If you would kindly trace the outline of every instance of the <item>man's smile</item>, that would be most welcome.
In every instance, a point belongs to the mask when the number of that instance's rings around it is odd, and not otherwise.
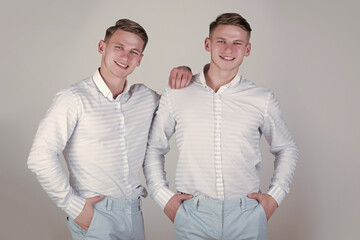
[[[234,57],[222,56],[220,56],[220,58],[227,61],[231,61],[235,59]]]
[[[123,64],[119,63],[116,61],[114,61],[116,65],[117,65],[125,69],[129,68],[128,67],[128,65]]]

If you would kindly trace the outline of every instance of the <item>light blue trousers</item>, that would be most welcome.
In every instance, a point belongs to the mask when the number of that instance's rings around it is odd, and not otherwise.
[[[70,218],[68,218],[68,226],[74,240],[86,239],[117,240],[144,240],[144,227],[143,218],[140,206],[140,199],[134,200],[123,200],[107,197],[94,205],[94,215],[88,230],[87,232],[79,226]]]
[[[264,209],[256,200],[247,198],[224,200],[214,200],[194,197],[193,199],[184,201],[178,210],[174,221],[176,240],[195,240],[212,239],[217,240],[221,239],[226,240],[268,240],[267,227],[267,221]]]

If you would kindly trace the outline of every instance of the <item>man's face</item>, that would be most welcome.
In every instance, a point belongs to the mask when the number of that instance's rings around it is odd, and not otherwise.
[[[98,51],[102,54],[101,67],[101,72],[108,77],[114,77],[120,79],[126,79],[126,77],[134,71],[135,67],[139,66],[141,62],[143,56],[142,52],[144,43],[140,37],[135,34],[125,31],[121,30],[117,30],[106,42],[102,40],[99,42]]]
[[[218,69],[222,71],[236,71],[237,73],[239,67],[243,60],[244,56],[249,56],[251,48],[251,45],[248,41],[248,33],[243,29],[237,26],[231,25],[220,25],[215,28],[210,38],[206,38],[205,43],[205,49],[211,53],[211,64]]]

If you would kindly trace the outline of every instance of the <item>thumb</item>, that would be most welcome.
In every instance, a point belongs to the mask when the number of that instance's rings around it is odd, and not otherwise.
[[[89,198],[88,197],[89,203],[94,204],[104,199],[104,197],[102,194],[101,196],[97,196]]]
[[[181,201],[193,198],[193,195],[189,194],[181,194],[180,197],[181,195],[180,199]]]
[[[248,198],[254,199],[258,199],[259,197],[259,193],[254,192],[252,193],[247,195]]]

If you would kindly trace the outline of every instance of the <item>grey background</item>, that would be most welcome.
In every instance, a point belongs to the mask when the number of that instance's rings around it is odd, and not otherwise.
[[[92,74],[100,64],[100,56],[97,51],[98,41],[103,38],[105,29],[120,18],[129,18],[138,22],[147,30],[150,40],[141,65],[130,78],[132,83],[141,82],[161,93],[167,82],[168,74],[172,67],[187,64],[197,74],[209,60],[209,55],[204,49],[204,42],[210,22],[223,12],[239,12],[249,21],[253,29],[251,55],[244,61],[240,70],[245,77],[259,85],[270,87],[279,99],[284,118],[295,138],[300,150],[300,159],[290,193],[268,223],[270,239],[302,240],[307,239],[357,239],[359,224],[359,119],[359,30],[358,1],[295,1],[267,0],[253,1],[237,0],[219,1],[191,0],[173,1],[103,1],[89,0],[67,1],[15,1],[3,1],[0,11],[1,47],[0,128],[0,187],[1,193],[0,216],[0,239],[70,239],[65,219],[65,214],[52,203],[25,164],[39,122],[44,115],[56,92]],[[148,198],[143,201],[146,235],[148,240],[173,239],[173,226],[153,200]],[[262,189],[266,191],[271,175],[273,158],[268,152],[267,143],[263,141]],[[176,162],[176,149],[172,149],[167,161],[168,177],[173,184]]]

